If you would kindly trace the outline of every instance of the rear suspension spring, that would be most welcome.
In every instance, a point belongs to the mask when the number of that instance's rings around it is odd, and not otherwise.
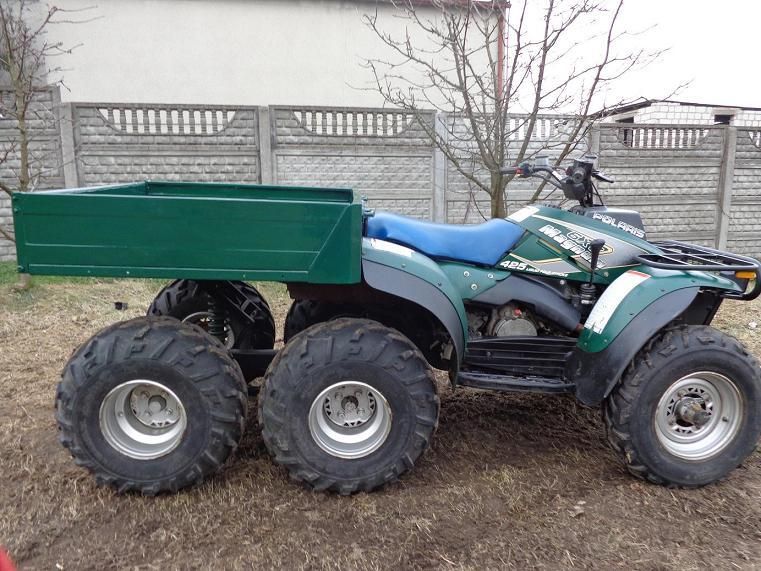
[[[212,336],[218,339],[224,344],[226,340],[226,330],[228,314],[225,303],[216,294],[209,296],[209,312],[208,333]]]

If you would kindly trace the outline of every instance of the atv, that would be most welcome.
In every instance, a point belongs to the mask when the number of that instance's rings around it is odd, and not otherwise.
[[[658,484],[695,488],[719,480],[751,454],[761,435],[761,371],[757,359],[735,339],[709,326],[724,299],[751,300],[761,294],[761,266],[754,259],[677,241],[649,241],[639,213],[604,206],[594,182],[613,182],[595,168],[595,159],[587,155],[559,175],[542,158],[504,171],[522,177],[536,177],[576,204],[569,211],[546,205],[528,205],[508,217],[474,225],[437,224],[369,210],[350,190],[159,182],[14,195],[19,271],[40,274],[176,279],[158,294],[145,317],[117,323],[97,333],[77,349],[65,367],[56,395],[56,414],[62,445],[105,486],[151,494],[195,486],[220,469],[236,449],[247,423],[249,381],[264,376],[258,397],[258,419],[266,446],[276,462],[310,488],[347,494],[373,490],[409,471],[429,445],[438,422],[439,402],[433,368],[447,371],[452,387],[574,395],[584,405],[601,406],[609,442],[632,474]],[[252,281],[284,282],[294,302],[286,318],[283,348],[275,349],[276,332],[269,306]]]

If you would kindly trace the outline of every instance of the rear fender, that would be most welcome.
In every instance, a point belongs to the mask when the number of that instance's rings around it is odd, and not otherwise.
[[[686,313],[696,300],[701,289],[735,291],[740,289],[739,285],[723,277],[708,273],[659,270],[653,268],[641,267],[623,274],[611,284],[597,302],[586,322],[578,343],[569,360],[566,371],[567,377],[576,384],[576,397],[583,403],[589,405],[599,404],[611,391],[628,365],[651,338],[667,325]]]
[[[429,258],[404,246],[381,240],[364,238],[362,248],[362,268],[364,281],[374,289],[385,292],[410,301],[426,309],[438,319],[451,337],[457,358],[457,366],[462,360],[467,340],[467,319],[464,305],[457,289],[436,263]]]

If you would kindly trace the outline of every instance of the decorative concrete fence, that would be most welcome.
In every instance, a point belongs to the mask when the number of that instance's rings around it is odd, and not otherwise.
[[[37,188],[92,186],[147,179],[234,182],[349,187],[366,196],[373,207],[438,221],[477,222],[489,214],[488,197],[454,169],[431,143],[422,125],[409,113],[386,109],[356,109],[321,107],[261,107],[146,104],[59,103],[52,89],[44,103],[54,108],[58,127],[38,126],[49,151],[46,173]],[[616,184],[600,188],[609,204],[641,210],[652,238],[670,237],[728,249],[761,257],[761,130],[727,126],[652,125],[607,123],[595,125],[584,140],[578,141],[576,154],[589,150],[598,154],[600,167],[616,179]],[[565,116],[543,116],[534,130],[530,150],[556,154],[574,128],[573,118]],[[430,112],[423,117],[429,127],[459,138],[466,130],[463,119]],[[515,180],[508,188],[508,207],[512,211],[529,200],[537,184],[530,180]],[[13,139],[12,121],[0,118],[0,145]],[[0,165],[0,178],[12,185],[13,167]],[[9,200],[1,199],[0,222],[9,223]],[[0,257],[13,258],[13,245],[0,242]],[[514,144],[518,145],[523,134],[516,132]],[[518,126],[526,117],[511,118]]]

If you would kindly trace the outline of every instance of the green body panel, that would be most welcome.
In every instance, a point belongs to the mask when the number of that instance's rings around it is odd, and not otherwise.
[[[655,301],[670,292],[685,288],[699,288],[722,289],[740,293],[743,289],[734,282],[719,275],[703,272],[689,272],[658,269],[641,265],[621,276],[603,293],[589,317],[579,338],[578,347],[586,352],[595,353],[604,350],[629,324],[634,317],[643,312]]]
[[[341,284],[358,283],[361,279],[361,244],[362,206],[350,189],[296,188],[233,184],[165,182],[146,182],[116,186],[17,194],[13,198],[19,270],[33,274],[88,276],[258,280]]]
[[[631,259],[637,254],[658,252],[653,245],[625,231],[596,220],[559,209],[542,206],[531,206],[513,215],[511,219],[527,231],[518,244],[498,265],[502,268],[520,273],[567,279],[573,281],[589,281],[589,262],[579,256],[577,252],[588,250],[588,242],[596,238],[602,238],[607,243],[600,255],[599,271],[595,275],[595,283],[606,285],[611,283],[624,272],[638,264]]]
[[[409,248],[381,240],[362,239],[362,205],[351,190],[208,183],[146,182],[103,187],[19,194],[13,196],[19,270],[33,274],[88,276],[175,278],[353,284],[362,281],[362,258],[404,271],[439,289],[454,308],[467,342],[469,328],[464,303],[490,289],[514,272],[574,280],[589,280],[588,247],[590,240],[603,237],[606,243],[594,281],[608,287],[598,301],[579,339],[579,349],[592,353],[604,350],[634,318],[666,293],[683,288],[696,287],[740,291],[740,285],[712,273],[660,270],[636,264],[635,255],[658,252],[658,247],[600,221],[549,207],[527,207],[510,217],[526,231],[517,245],[494,269],[453,262],[437,262]],[[627,289],[635,269],[640,280]]]
[[[400,245],[380,240],[365,238],[362,243],[362,258],[387,266],[400,269],[434,286],[442,292],[451,303],[458,315],[463,332],[465,343],[468,338],[468,322],[463,300],[458,287],[454,285],[447,274],[443,271],[441,266],[426,256]]]
[[[456,289],[461,299],[467,301],[486,291],[509,276],[510,272],[498,268],[490,269],[486,269],[459,263],[442,262],[438,264],[441,269]]]

